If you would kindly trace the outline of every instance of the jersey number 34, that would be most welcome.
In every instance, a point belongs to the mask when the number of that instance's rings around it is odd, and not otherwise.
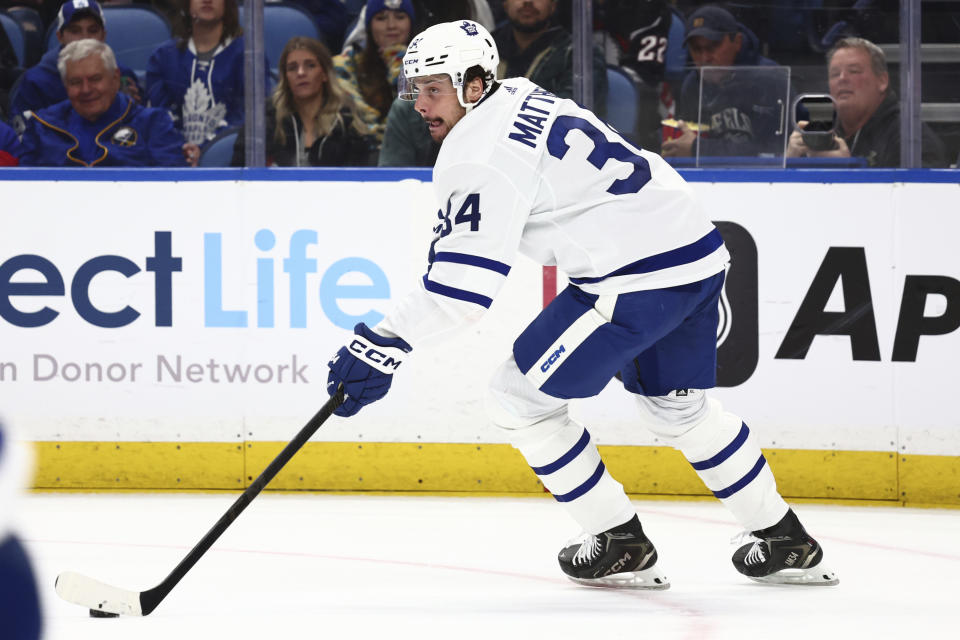
[[[593,144],[593,150],[587,157],[587,161],[598,170],[602,170],[609,160],[616,160],[633,165],[633,171],[625,178],[616,180],[605,190],[614,195],[620,195],[636,193],[652,178],[647,160],[622,143],[608,140],[604,132],[587,120],[579,117],[562,115],[557,117],[551,128],[547,138],[547,150],[550,155],[562,160],[570,148],[566,141],[567,134],[573,130],[579,130],[587,136]]]

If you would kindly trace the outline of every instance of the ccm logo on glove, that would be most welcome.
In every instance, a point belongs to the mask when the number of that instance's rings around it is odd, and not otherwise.
[[[349,350],[361,358],[371,366],[376,369],[384,373],[391,373],[395,372],[402,362],[401,358],[404,353],[400,348],[382,347],[376,348],[355,337],[348,346]]]

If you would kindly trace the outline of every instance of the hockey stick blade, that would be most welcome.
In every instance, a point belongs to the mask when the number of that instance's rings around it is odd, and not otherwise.
[[[62,572],[55,580],[55,592],[66,601],[86,607],[93,611],[131,616],[147,616],[152,612],[249,504],[345,400],[342,384],[337,391],[284,448],[281,452],[251,484],[161,583],[149,590],[138,592],[114,587],[75,572]]]
[[[93,610],[130,616],[142,616],[140,593],[111,586],[75,572],[63,572],[57,576],[55,583],[56,593],[64,600]]]

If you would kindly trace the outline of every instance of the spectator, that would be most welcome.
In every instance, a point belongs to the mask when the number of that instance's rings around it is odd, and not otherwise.
[[[23,148],[15,131],[8,125],[0,120],[0,167],[7,167],[19,165],[19,159],[23,152]]]
[[[412,0],[415,19],[411,33],[416,33],[435,24],[467,18],[478,22],[491,31],[496,23],[488,0]],[[344,44],[344,52],[355,44],[362,47],[366,40],[366,32],[364,28],[366,11],[365,5],[360,12],[357,25],[346,36]]]
[[[501,58],[497,76],[501,78],[523,76],[550,92],[562,98],[573,98],[573,39],[571,33],[556,23],[557,0],[504,0],[504,6],[509,22],[492,33]],[[594,51],[593,79],[594,112],[602,115],[605,111],[606,79],[606,65],[602,51],[598,49]]]
[[[372,147],[365,126],[335,76],[331,53],[320,41],[305,37],[294,37],[286,45],[281,55],[278,70],[279,81],[267,106],[266,121],[266,166],[364,166],[369,164]],[[233,166],[243,166],[245,150],[242,134],[234,148]]]
[[[662,148],[663,156],[690,156],[696,154],[716,156],[754,156],[762,154],[782,155],[783,139],[777,132],[781,130],[782,114],[789,97],[788,75],[775,72],[776,62],[759,55],[757,36],[724,9],[714,6],[704,6],[695,11],[687,20],[684,42],[696,67],[684,79],[677,108],[679,137],[664,141]],[[697,134],[686,123],[699,121],[700,128],[710,128],[697,142]],[[755,69],[745,70],[733,68],[762,66],[771,67],[771,72],[767,75]],[[700,67],[723,67],[727,69],[711,69],[701,74]],[[701,78],[704,92],[701,96]]]
[[[24,166],[185,166],[184,154],[196,154],[197,148],[192,145],[185,145],[166,112],[160,109],[143,107],[121,92],[121,76],[113,53],[109,46],[95,39],[85,39],[70,43],[61,50],[57,66],[67,90],[68,100],[27,115],[23,143],[24,151],[21,161]]]
[[[886,60],[883,51],[873,43],[861,38],[845,38],[838,41],[827,55],[829,91],[836,103],[837,126],[833,150],[812,150],[804,143],[800,129],[791,134],[787,150],[787,157],[863,157],[869,167],[900,167],[900,115],[899,104],[894,91],[890,89]],[[922,125],[922,165],[929,167],[947,167],[947,156],[943,145],[929,126]]]
[[[659,151],[661,144],[661,112],[667,113],[673,101],[669,87],[664,87],[668,38],[673,16],[668,0],[599,0],[594,6],[594,38],[604,49],[607,63],[632,70],[640,81],[638,88],[638,115],[634,131],[620,131],[646,149]]]
[[[411,0],[368,0],[365,6],[366,45],[362,46],[356,44],[334,59],[334,66],[342,85],[357,106],[359,114],[373,136],[377,150],[382,142],[388,112],[396,94],[396,81],[401,69],[401,61],[410,37],[415,14]]]
[[[147,95],[151,106],[167,109],[188,143],[200,145],[214,138],[221,129],[243,125],[244,83],[243,39],[238,16],[237,0],[176,0],[181,8],[173,24],[174,38],[159,47],[151,56],[147,66]]]
[[[24,112],[37,111],[68,99],[57,65],[58,55],[65,45],[81,39],[93,39],[103,42],[106,37],[105,21],[102,8],[96,0],[68,0],[60,8],[57,18],[57,36],[60,46],[47,52],[36,65],[25,72],[10,108],[11,119],[19,129],[23,127]],[[121,74],[121,90],[135,101],[140,103],[143,93],[133,70],[118,63]]]
[[[567,98],[573,98],[573,47],[571,34],[555,23],[556,0],[505,0],[503,5],[510,22],[492,33],[501,57],[498,78],[524,75],[552,93]],[[398,100],[391,106],[387,120],[387,129],[378,162],[379,166],[433,166],[439,151],[439,144],[432,140],[424,120],[415,110],[411,101]],[[594,103],[603,109],[607,85],[602,51],[596,49],[594,59]]]

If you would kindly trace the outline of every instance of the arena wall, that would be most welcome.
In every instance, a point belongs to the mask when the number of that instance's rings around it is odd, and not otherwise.
[[[238,489],[248,485],[325,400],[326,362],[360,320],[373,324],[422,276],[438,208],[425,170],[27,171],[1,173],[3,232],[0,236],[0,413],[37,447],[36,489]],[[960,504],[960,416],[951,403],[960,390],[960,263],[955,245],[960,233],[960,173],[921,171],[686,172],[733,251],[719,348],[719,398],[757,432],[783,493],[790,498],[873,500],[917,504]],[[485,418],[482,395],[491,372],[509,353],[513,338],[542,307],[550,272],[520,257],[502,294],[482,321],[437,348],[421,350],[405,362],[387,399],[349,419],[331,418],[270,486],[276,489],[542,493],[536,477]],[[682,457],[643,429],[631,400],[615,380],[597,398],[573,403],[573,416],[589,424],[614,475],[634,494],[707,495]]]

